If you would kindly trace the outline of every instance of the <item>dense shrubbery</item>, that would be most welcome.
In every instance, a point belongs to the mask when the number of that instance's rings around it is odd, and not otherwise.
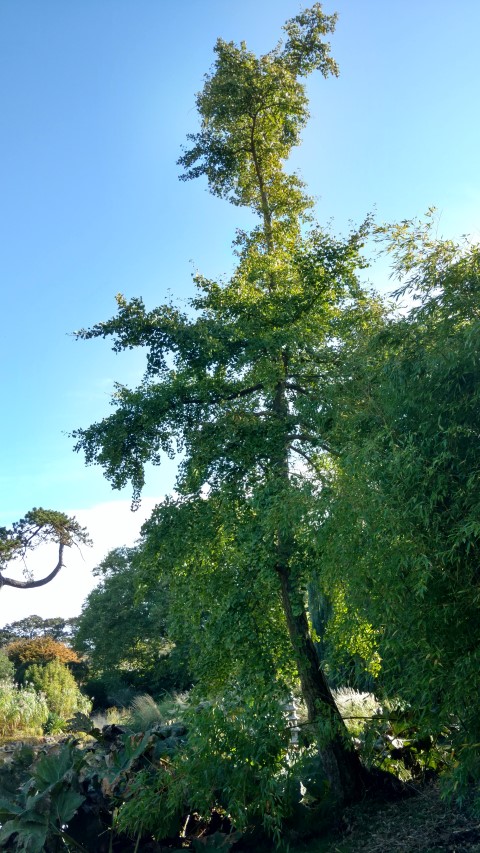
[[[409,710],[410,720],[424,736],[444,737],[454,758],[456,785],[480,778],[478,744],[480,736],[477,705],[480,646],[478,551],[480,546],[479,503],[479,457],[480,375],[478,344],[480,333],[480,248],[440,241],[431,234],[436,223],[404,223],[388,232],[399,273],[416,295],[418,304],[405,317],[398,317],[367,331],[345,357],[344,371],[351,381],[336,385],[336,436],[343,449],[341,457],[325,476],[317,544],[322,555],[322,576],[325,586],[337,584],[343,591],[348,614],[362,613],[375,630],[373,640],[382,661],[379,683],[385,694],[399,698]]]
[[[74,644],[78,652],[88,660],[89,676],[86,687],[98,709],[114,705],[128,705],[135,693],[149,692],[158,695],[165,691],[186,689],[192,683],[185,652],[170,640],[167,628],[169,597],[167,585],[161,582],[147,591],[142,583],[142,552],[138,549],[113,549],[94,571],[100,578],[100,584],[89,594],[79,618]]]
[[[78,712],[88,714],[91,709],[91,701],[80,690],[74,677],[65,665],[56,660],[43,664],[34,664],[28,667],[25,673],[25,681],[32,684],[37,691],[45,696],[49,711],[56,715],[63,720],[67,720]]]
[[[66,849],[76,850],[79,843],[88,853],[98,853],[101,838],[110,839],[111,851],[135,851],[159,842],[167,848],[201,850],[203,846],[226,850],[240,839],[257,850],[271,849],[271,839],[297,839],[319,833],[329,826],[336,809],[315,743],[311,743],[312,733],[300,735],[303,744],[293,748],[280,703],[271,699],[259,700],[256,690],[250,698],[238,692],[218,700],[185,703],[171,700],[159,706],[142,696],[131,711],[135,730],[140,722],[142,730],[132,732],[127,716],[121,725],[107,725],[101,732],[84,718],[82,722],[95,738],[82,745],[76,740],[29,761],[21,750],[8,770],[0,765],[0,787],[4,792],[0,813],[10,850],[19,852],[35,820],[35,831],[29,851],[54,850],[54,838],[61,835]],[[358,735],[369,761],[407,778],[418,778],[439,761],[439,752],[414,737],[415,731],[402,708],[374,709],[374,698],[345,691],[337,698]],[[370,726],[365,719],[374,713]]]
[[[242,833],[256,825],[263,826],[268,833],[278,837],[284,817],[289,813],[289,780],[294,774],[289,734],[279,701],[267,698],[262,702],[258,696],[232,695],[219,701],[208,701],[190,709],[186,715],[189,734],[185,746],[156,767],[144,771],[119,812],[118,827],[124,831],[164,837],[170,835],[175,822],[177,835],[187,805],[206,825],[211,818],[213,808],[218,815],[229,815],[229,822]]]
[[[37,735],[45,731],[51,732],[65,730],[67,720],[78,712],[90,713],[92,701],[80,690],[76,679],[69,667],[80,669],[84,666],[75,652],[63,643],[55,641],[51,636],[38,636],[33,638],[21,638],[10,643],[0,652],[0,735],[11,737],[28,734]]]
[[[3,651],[14,664],[17,670],[30,664],[44,664],[50,661],[56,660],[63,664],[72,663],[79,663],[79,658],[75,651],[65,644],[52,639],[51,637],[44,636],[31,639],[20,639],[8,644]]]
[[[0,840],[9,840],[7,850],[20,851],[28,836],[31,853],[48,850],[56,837],[62,836],[66,849],[75,849],[78,844],[91,853],[99,853],[99,838],[111,836],[111,850],[136,850],[163,838],[168,845],[183,846],[194,843],[196,838],[210,838],[210,847],[221,843],[227,849],[243,835],[257,834],[264,850],[269,836],[277,837],[292,815],[309,819],[315,814],[316,823],[325,816],[325,779],[309,751],[290,752],[288,732],[278,703],[267,700],[262,704],[239,696],[232,696],[219,702],[203,703],[186,711],[190,734],[183,723],[162,723],[158,720],[145,732],[134,734],[116,727],[106,727],[102,733],[91,730],[98,744],[84,747],[68,744],[30,763],[20,751],[13,767],[16,783],[0,804],[0,819],[4,825]],[[0,787],[9,790],[4,768],[0,767]],[[227,802],[232,809],[228,816],[225,810]]]

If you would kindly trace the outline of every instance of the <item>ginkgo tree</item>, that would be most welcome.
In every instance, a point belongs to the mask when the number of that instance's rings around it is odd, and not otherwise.
[[[233,504],[246,505],[251,543],[251,558],[271,580],[261,588],[276,600],[312,726],[331,734],[322,740],[323,765],[332,789],[340,799],[354,795],[362,771],[323,672],[312,637],[305,600],[306,579],[297,532],[308,523],[309,495],[317,487],[310,482],[320,456],[334,451],[329,442],[323,392],[341,356],[342,341],[352,336],[374,309],[357,282],[366,225],[342,240],[310,225],[312,202],[298,176],[285,170],[285,162],[309,117],[304,78],[316,69],[326,76],[339,73],[324,37],[334,29],[336,16],[326,16],[318,3],[285,24],[286,40],[259,58],[242,45],[217,40],[215,64],[196,99],[201,129],[190,137],[180,160],[185,180],[205,177],[212,194],[253,211],[257,222],[249,233],[238,232],[235,243],[238,264],[230,280],[221,283],[196,275],[197,294],[184,312],[170,302],[148,311],[140,298],[117,297],[119,311],[112,319],[77,333],[80,338],[113,337],[115,351],[136,347],[147,348],[147,371],[136,390],[118,384],[113,402],[116,410],[102,421],[75,432],[77,450],[83,450],[88,463],[99,463],[116,489],[131,481],[136,502],[144,484],[146,462],[160,463],[162,453],[184,452],[178,477],[179,511],[230,493]],[[211,556],[222,584],[221,567],[228,550]],[[235,537],[234,524],[228,534]]]

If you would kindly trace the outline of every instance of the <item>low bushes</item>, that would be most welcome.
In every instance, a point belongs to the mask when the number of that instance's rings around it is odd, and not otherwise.
[[[9,659],[5,653],[0,649],[0,681],[6,680],[10,680],[13,678],[15,669],[14,665]]]
[[[44,665],[34,664],[28,667],[25,674],[25,680],[33,685],[35,689],[45,695],[49,711],[61,718],[67,720],[78,712],[85,714],[90,713],[92,702],[82,694],[71,672],[57,660],[53,660]]]
[[[90,714],[92,701],[82,693],[73,675],[67,667],[56,659],[43,664],[32,664],[24,669],[21,685],[15,681],[13,675],[13,664],[4,656],[0,658],[0,738],[56,732],[65,730],[66,722],[76,714]]]

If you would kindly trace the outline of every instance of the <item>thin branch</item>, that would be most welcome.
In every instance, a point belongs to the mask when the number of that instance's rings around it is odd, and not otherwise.
[[[234,392],[225,396],[219,395],[204,399],[196,397],[190,397],[182,401],[185,404],[200,404],[198,405],[206,404],[210,405],[218,403],[227,402],[241,398],[263,389],[263,383],[259,383],[255,385],[248,387],[236,392]]]
[[[240,398],[246,396],[259,390],[263,389],[263,383],[259,383],[242,390],[238,392],[235,392],[223,398],[224,401],[228,401]]]
[[[323,474],[321,470],[315,463],[308,454],[298,447],[294,447],[290,445],[290,449],[297,454],[304,458],[307,463],[313,470],[322,483],[326,483],[327,481]]]
[[[287,436],[287,439],[290,443],[295,441],[306,442],[334,456],[339,457],[341,456],[340,452],[333,449],[327,444],[319,442],[317,437],[313,435],[306,433],[300,433],[298,434],[292,434]]]
[[[288,380],[285,384],[286,389],[296,391],[306,396],[311,397],[312,397],[312,394],[308,390],[301,386],[296,383],[288,382]]]

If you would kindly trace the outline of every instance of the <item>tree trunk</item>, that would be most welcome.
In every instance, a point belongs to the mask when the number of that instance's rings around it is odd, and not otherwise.
[[[291,565],[294,543],[291,533],[278,530],[276,546],[277,558],[275,568],[280,581],[281,599],[301,685],[302,695],[307,708],[308,720],[317,731],[320,758],[333,795],[338,802],[353,801],[360,792],[363,772],[359,758],[353,747],[351,737],[339,712],[324,673],[310,632],[303,594],[292,578]],[[288,449],[288,439],[285,435],[274,464],[274,469],[279,481],[284,487],[290,484]],[[288,402],[286,397],[285,380],[278,383],[273,404],[274,413],[286,424],[288,416]],[[285,377],[288,373],[288,355],[284,351],[281,356]]]
[[[325,773],[335,798],[338,802],[351,801],[358,796],[362,788],[362,766],[351,742],[351,737],[340,714],[320,664],[316,649],[310,634],[303,598],[291,582],[291,575],[288,567],[277,566],[277,571],[280,581],[282,602],[300,680],[302,693],[307,709],[309,722],[317,726],[320,741],[319,752]],[[324,726],[326,733],[325,742],[322,743],[321,730]]]

